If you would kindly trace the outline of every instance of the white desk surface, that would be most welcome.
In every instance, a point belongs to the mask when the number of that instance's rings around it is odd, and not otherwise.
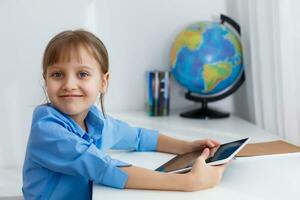
[[[271,156],[265,156],[245,158],[238,158],[232,161],[225,172],[221,183],[217,186],[211,189],[195,192],[182,192],[141,190],[126,189],[124,190],[116,189],[99,185],[94,185],[93,194],[93,199],[141,199],[145,200],[149,199],[162,199],[166,200],[193,199],[266,199],[300,199],[299,187],[300,177],[300,153],[294,154]],[[180,118],[177,114],[169,117],[148,117],[144,112],[126,112],[112,115],[116,118],[126,121],[132,125],[160,130],[161,132],[171,136],[183,139],[192,140],[202,138],[213,138],[222,142],[226,142],[245,137],[251,137],[250,142],[258,142],[276,140],[279,138],[269,133],[242,119],[232,116],[230,118],[218,120],[193,120]],[[113,151],[109,152],[112,157],[149,169],[154,169],[173,157],[173,155],[155,152],[134,152]]]

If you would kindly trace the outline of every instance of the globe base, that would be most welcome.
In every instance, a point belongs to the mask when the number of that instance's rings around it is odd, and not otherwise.
[[[215,119],[226,118],[230,116],[230,114],[228,113],[222,112],[207,108],[208,107],[201,107],[201,108],[194,110],[188,111],[180,114],[180,116],[185,118],[202,119]]]

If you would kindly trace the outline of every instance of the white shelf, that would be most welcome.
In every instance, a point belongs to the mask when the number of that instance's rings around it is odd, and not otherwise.
[[[250,142],[257,142],[270,141],[279,139],[277,136],[273,135],[249,122],[238,117],[232,115],[228,118],[220,119],[211,119],[207,120],[195,119],[189,119],[180,117],[178,113],[174,113],[169,116],[157,117],[149,117],[145,111],[131,111],[129,112],[125,112],[113,113],[111,114],[114,118],[122,120],[134,126],[148,128],[157,130],[162,133],[175,137],[182,139],[191,140],[198,138],[211,138],[219,140],[221,142],[228,142],[237,139],[241,138],[250,137]]]

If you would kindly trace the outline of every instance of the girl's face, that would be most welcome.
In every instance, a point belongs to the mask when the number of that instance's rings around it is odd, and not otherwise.
[[[78,117],[83,120],[87,114],[90,108],[95,102],[99,92],[103,93],[106,91],[108,80],[108,74],[102,74],[100,67],[97,61],[82,47],[79,52],[80,59],[79,60],[75,53],[71,53],[70,62],[59,62],[47,68],[45,80],[46,82],[46,87],[48,96],[52,104],[61,111],[68,115],[74,119],[78,119]]]

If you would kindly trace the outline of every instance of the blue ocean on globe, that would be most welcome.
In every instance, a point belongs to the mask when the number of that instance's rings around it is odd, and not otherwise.
[[[222,24],[215,22],[200,22],[192,25],[183,30],[176,39],[172,46],[170,58],[173,76],[181,85],[190,91],[205,96],[209,96],[218,95],[225,92],[236,83],[241,76],[243,71],[242,50],[239,37],[232,29]]]

